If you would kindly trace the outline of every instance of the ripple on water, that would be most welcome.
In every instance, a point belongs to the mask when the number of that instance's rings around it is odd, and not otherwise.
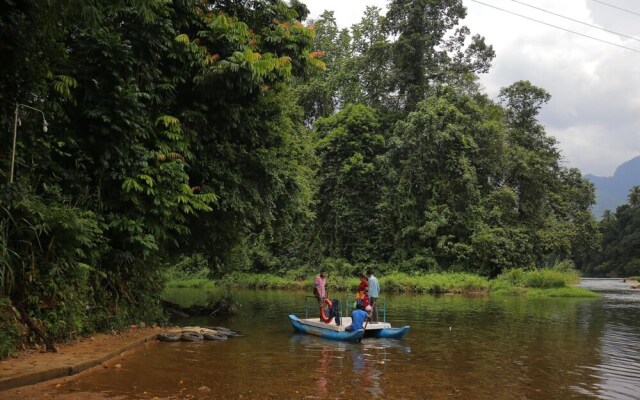
[[[608,399],[640,399],[640,292],[629,288],[630,284],[619,279],[594,280],[584,279],[580,286],[596,291],[603,296],[601,308],[594,310],[594,314],[599,315],[602,331],[599,350],[601,362],[591,365],[583,366],[582,370],[592,378],[595,382],[592,387],[593,391],[601,398]],[[584,392],[585,388],[581,387],[579,392]]]

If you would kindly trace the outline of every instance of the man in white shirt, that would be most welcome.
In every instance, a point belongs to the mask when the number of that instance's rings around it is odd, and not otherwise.
[[[378,315],[377,300],[379,296],[380,292],[380,286],[377,278],[373,274],[371,270],[367,270],[368,283],[368,287],[370,304],[372,307],[372,322],[378,322]]]

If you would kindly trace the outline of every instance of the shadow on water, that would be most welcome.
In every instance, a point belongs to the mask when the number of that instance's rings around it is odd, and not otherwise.
[[[234,293],[239,306],[236,316],[213,319],[208,317],[176,321],[183,325],[225,325],[247,336],[225,342],[154,344],[122,360],[122,368],[99,371],[72,382],[73,390],[101,392],[128,398],[276,399],[361,399],[556,399],[577,398],[637,399],[640,392],[640,292],[631,292],[616,281],[583,281],[584,286],[603,293],[602,299],[530,299],[519,297],[412,296],[408,295],[388,296],[389,320],[394,326],[411,325],[411,331],[403,340],[365,339],[360,343],[334,342],[294,332],[287,319],[289,313],[304,314],[304,293],[269,291],[238,291]],[[166,293],[172,301],[192,302],[207,297],[201,291],[182,289]]]

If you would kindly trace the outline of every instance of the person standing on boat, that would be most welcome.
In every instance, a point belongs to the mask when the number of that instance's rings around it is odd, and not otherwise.
[[[348,326],[344,329],[347,331],[355,331],[363,328],[364,324],[367,319],[371,317],[371,313],[372,309],[371,306],[367,306],[364,310],[357,308],[353,310],[352,315],[352,324]]]
[[[369,305],[368,287],[368,283],[367,276],[363,273],[360,277],[361,282],[358,287],[355,300],[356,300],[356,305],[362,304],[363,308]]]
[[[327,295],[326,290],[326,280],[327,274],[326,270],[321,270],[319,275],[315,277],[314,286],[314,295],[317,299],[319,306],[322,306]]]
[[[378,317],[377,300],[379,296],[380,292],[380,286],[377,278],[373,274],[371,270],[367,270],[368,283],[369,301],[372,308],[372,322],[377,323],[378,321]]]

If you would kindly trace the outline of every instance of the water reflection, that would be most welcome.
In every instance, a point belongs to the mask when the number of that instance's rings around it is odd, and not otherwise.
[[[595,382],[589,387],[584,384],[576,385],[576,390],[582,393],[597,393],[599,398],[608,399],[640,399],[640,291],[630,289],[631,284],[620,279],[583,279],[580,286],[602,293],[603,299],[595,306],[585,311],[584,323],[598,330],[600,346],[596,349],[600,355],[600,362],[582,366],[581,372]]]
[[[326,340],[313,336],[297,333],[292,333],[289,345],[290,358],[306,358],[305,366],[315,365],[312,371],[308,371],[313,378],[315,391],[313,395],[322,398],[335,398],[334,395],[341,397],[348,394],[360,398],[364,396],[376,399],[385,397],[382,385],[383,377],[387,364],[395,359],[395,354],[411,353],[411,349],[404,341],[384,339],[365,339],[360,343],[350,343]]]

